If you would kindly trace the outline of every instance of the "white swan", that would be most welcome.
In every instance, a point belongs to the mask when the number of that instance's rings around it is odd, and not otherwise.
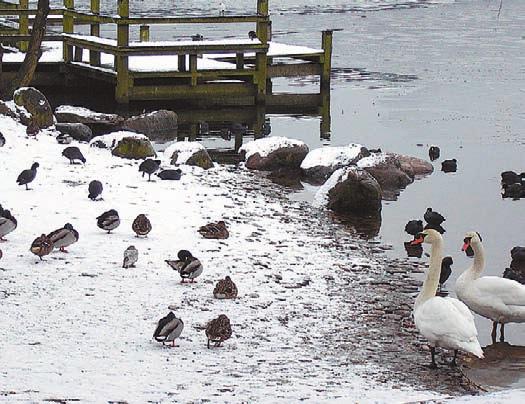
[[[500,336],[500,341],[504,341],[504,324],[511,322],[525,322],[525,286],[516,281],[495,276],[480,276],[485,264],[484,248],[477,232],[468,232],[465,236],[463,250],[471,246],[474,253],[474,263],[457,279],[455,289],[458,298],[476,313],[493,321],[492,338],[493,343],[496,343],[497,324],[501,323]]]
[[[450,365],[456,365],[457,350],[461,350],[473,354],[483,359],[483,352],[477,338],[477,332],[472,314],[466,305],[454,298],[435,296],[439,281],[442,260],[443,240],[440,234],[436,230],[428,229],[421,232],[413,242],[414,244],[427,243],[431,244],[431,253],[428,273],[414,306],[414,316],[415,324],[420,333],[430,342],[432,360],[429,366],[433,369],[437,367],[435,360],[435,347],[454,349],[454,358]]]

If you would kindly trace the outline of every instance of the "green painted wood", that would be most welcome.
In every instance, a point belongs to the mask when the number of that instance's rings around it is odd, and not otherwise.
[[[65,10],[63,18],[63,33],[74,33],[74,18],[66,12],[74,9],[74,0],[64,0],[64,6]],[[63,59],[65,63],[71,62],[73,57],[73,46],[64,44],[63,49]]]
[[[18,31],[20,35],[29,35],[29,18],[27,14],[24,15],[19,15],[19,29]],[[19,10],[29,10],[29,0],[19,0]],[[28,41],[21,41],[18,45],[18,48],[25,53],[28,49],[29,44]]]
[[[149,42],[150,40],[150,29],[149,25],[141,25],[139,29],[139,38],[140,42]]]
[[[256,92],[253,85],[241,83],[225,83],[217,84],[204,84],[196,86],[187,85],[171,86],[134,86],[130,90],[129,100],[156,100],[197,98],[231,97],[244,96],[255,96]]]
[[[127,55],[119,52],[115,57],[115,69],[117,73],[117,83],[115,91],[115,98],[117,103],[126,104],[129,102],[129,95],[132,84],[130,81],[129,68],[129,60]],[[119,49],[127,47],[129,44],[129,25],[121,22],[122,21],[117,21],[117,45]],[[118,13],[121,18],[125,18],[129,17],[129,0],[117,0],[117,5]]]
[[[321,85],[321,90],[329,89],[330,85],[331,68],[332,46],[333,32],[330,30],[326,30],[322,32],[322,47],[324,51],[324,56],[322,64]]]
[[[268,20],[269,16],[249,15],[241,15],[237,16],[220,16],[198,17],[131,17],[122,19],[121,22],[131,25],[141,25],[145,24],[149,25],[166,24],[227,24],[248,23],[252,23],[264,20]]]
[[[90,65],[97,66],[101,66],[101,56],[100,52],[91,50],[89,52]],[[90,0],[90,11],[95,15],[100,15],[100,0]],[[90,24],[90,35],[100,37],[100,22],[94,22]]]

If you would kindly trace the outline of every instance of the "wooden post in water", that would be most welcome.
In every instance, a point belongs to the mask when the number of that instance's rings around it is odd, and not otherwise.
[[[29,35],[29,15],[19,15],[19,35]],[[29,0],[19,0],[19,9],[23,10],[27,10],[29,7]],[[27,52],[29,41],[21,41],[18,45],[19,49],[24,52]]]
[[[258,104],[264,104],[266,101],[266,83],[268,66],[267,65],[268,62],[267,57],[267,51],[256,53],[256,68],[255,79],[257,87],[256,102]],[[257,22],[256,29],[256,33],[258,38],[262,44],[267,44],[268,40],[268,0],[257,0],[257,13],[259,17],[263,17],[263,19]]]
[[[332,44],[333,34],[331,30],[326,30],[322,32],[322,49],[325,51],[322,59],[322,64],[321,83],[320,90],[322,102],[321,110],[320,135],[321,139],[330,139],[331,133],[331,104],[330,93],[331,71]]]
[[[101,57],[100,52],[91,50],[89,51],[90,59],[90,65],[95,66],[101,66]],[[90,6],[91,12],[95,15],[100,15],[100,0],[91,0]],[[100,23],[90,23],[90,35],[98,37],[100,36]]]
[[[147,25],[141,25],[139,29],[139,34],[140,42],[149,42],[150,40],[150,27]]]
[[[68,33],[70,34],[74,32],[74,17],[68,14],[68,10],[74,10],[74,0],[64,0],[64,7],[66,10],[63,17],[63,33]],[[73,58],[73,47],[69,45],[68,46],[64,46],[63,51],[63,58],[65,63],[71,62]]]
[[[333,30],[326,30],[322,32],[322,48],[324,52],[322,63],[321,86],[321,91],[325,90],[329,92],[330,90],[330,80],[331,68],[332,46],[332,38]]]
[[[128,56],[119,54],[115,56],[115,67],[117,74],[117,81],[115,93],[115,98],[118,104],[127,104],[129,101],[130,80],[129,71],[129,63]],[[117,47],[127,47],[129,44],[129,24],[125,24],[118,21],[117,24]],[[121,18],[129,18],[129,0],[118,0],[118,13]]]

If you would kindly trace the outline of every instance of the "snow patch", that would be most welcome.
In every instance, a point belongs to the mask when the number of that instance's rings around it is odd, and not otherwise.
[[[305,145],[305,143],[299,140],[282,137],[275,137],[271,136],[273,137],[269,137],[252,141],[245,144],[239,149],[239,152],[246,151],[246,160],[253,155],[257,153],[262,157],[266,157],[272,152],[280,148],[288,147],[299,146]]]
[[[185,164],[192,155],[201,150],[205,150],[204,146],[198,142],[180,141],[181,142],[176,142],[167,147],[163,154],[164,160],[167,164],[170,164],[173,155],[176,151],[178,154],[177,159],[175,163],[179,165],[181,164]]]
[[[339,165],[349,165],[356,159],[361,151],[362,145],[353,143],[346,146],[333,147],[329,146],[316,149],[309,152],[301,164],[301,168],[306,170],[307,169],[319,166],[328,167],[333,167]]]
[[[363,168],[374,167],[386,161],[388,154],[386,153],[375,153],[358,161],[357,164],[358,167]]]
[[[97,136],[93,138],[90,142],[90,146],[97,142],[102,142],[106,148],[112,148],[116,146],[123,138],[130,138],[148,140],[149,142],[149,138],[146,135],[134,132],[128,131],[117,131],[109,134]]]
[[[118,115],[112,114],[101,113],[87,109],[89,108],[67,105],[62,105],[57,107],[55,111],[56,114],[64,113],[65,114],[73,114],[81,117],[88,118],[95,120],[105,121],[109,118],[113,118],[118,119],[119,117]]]

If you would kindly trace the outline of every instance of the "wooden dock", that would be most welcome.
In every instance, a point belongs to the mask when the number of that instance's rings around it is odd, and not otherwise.
[[[268,0],[257,0],[257,8],[253,15],[225,15],[194,17],[179,16],[163,17],[134,17],[130,15],[129,0],[117,0],[118,15],[102,14],[99,0],[90,0],[90,11],[75,10],[74,0],[63,0],[64,8],[52,9],[49,18],[62,32],[46,33],[43,54],[39,62],[33,84],[37,86],[92,87],[102,86],[112,88],[115,102],[121,105],[146,101],[180,101],[201,104],[228,105],[276,105],[294,104],[299,100],[310,106],[314,104],[329,111],[331,57],[332,53],[332,31],[323,31],[320,49],[314,49],[271,42],[271,23],[268,11]],[[30,37],[30,24],[37,10],[30,9],[28,0],[18,0],[18,5],[0,0],[0,16],[11,23],[0,28],[0,42],[17,47],[21,52],[4,54],[1,80],[10,80],[19,68]],[[158,42],[150,40],[150,27],[154,25],[206,24],[210,25],[252,23],[257,37],[225,40],[202,40],[166,41]],[[272,79],[280,77],[298,77],[318,75],[320,84],[318,93],[298,95],[294,100],[288,95],[273,94]],[[114,38],[101,37],[101,27],[108,25],[117,29]],[[134,39],[129,36],[133,26],[139,26],[139,37]],[[89,26],[89,36],[78,33],[85,25]]]

